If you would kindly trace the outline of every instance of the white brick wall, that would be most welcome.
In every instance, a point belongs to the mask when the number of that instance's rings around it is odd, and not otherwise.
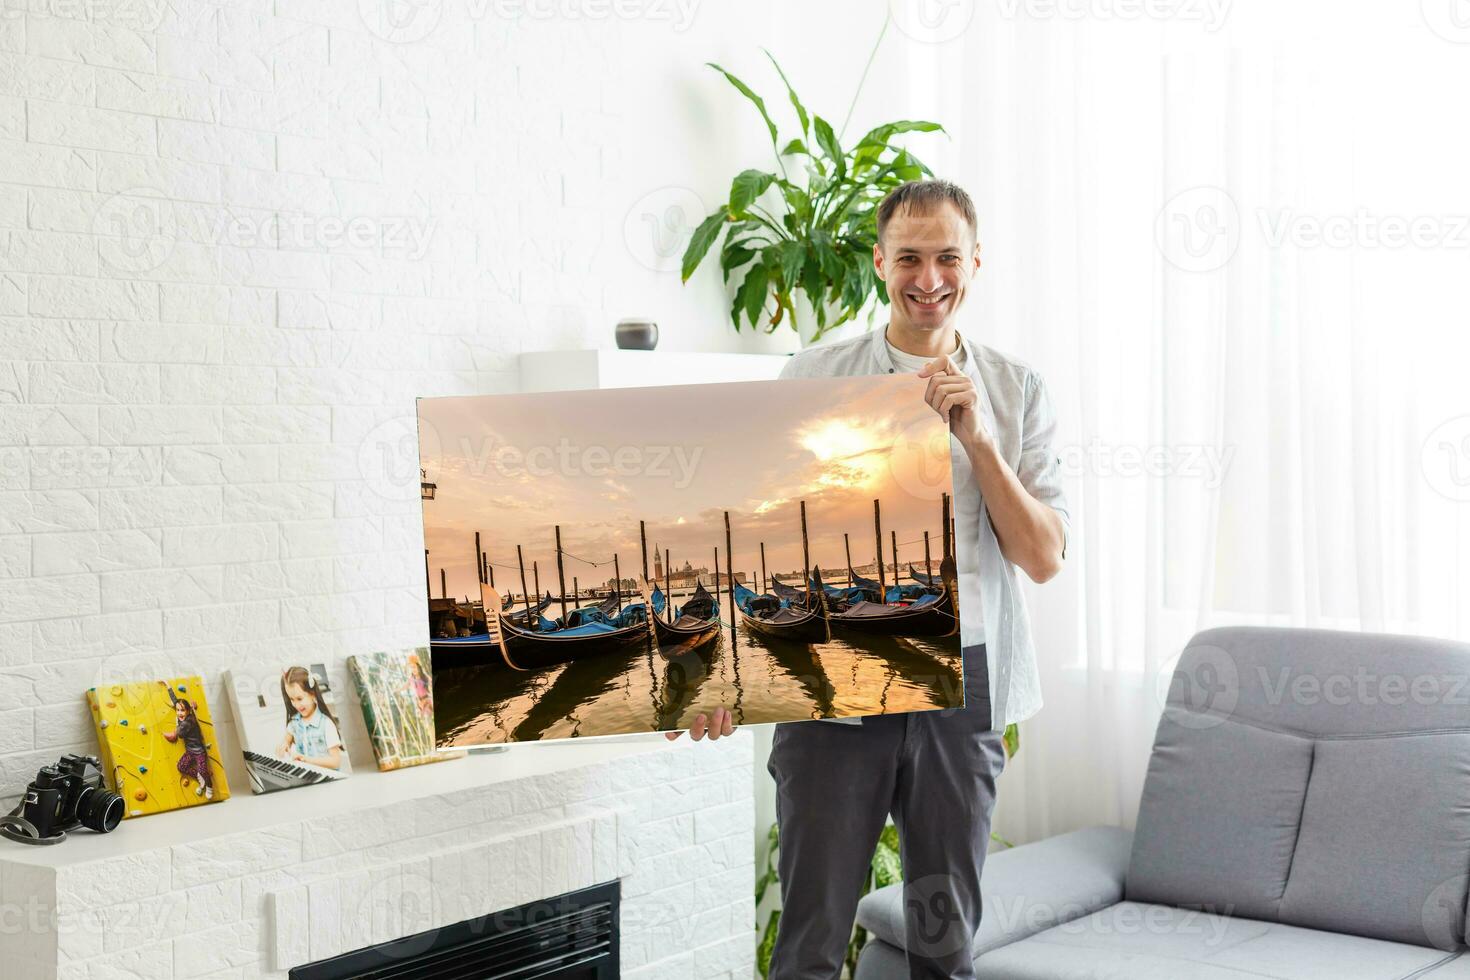
[[[670,349],[770,350],[784,344],[729,330],[726,295],[712,268],[685,287],[626,236],[667,217],[664,190],[716,205],[737,157],[767,158],[764,129],[702,62],[714,58],[756,74],[776,15],[766,0],[736,9],[650,2],[647,15],[519,15],[524,5],[444,0],[426,37],[391,35],[358,0],[0,0],[0,735],[0,805],[12,798],[40,764],[91,745],[81,693],[102,678],[198,671],[221,703],[220,672],[310,655],[337,666],[353,652],[422,641],[422,549],[411,442],[414,398],[510,390],[521,350],[610,345],[613,321],[632,312],[656,315]],[[811,70],[808,88],[847,90]],[[713,110],[749,125],[710,126]]]
[[[122,854],[93,847],[88,858],[71,862],[62,851],[44,855],[52,863],[35,866],[0,859],[0,948],[7,980],[154,980],[283,978],[290,967],[617,878],[621,878],[621,975],[631,978],[681,977],[747,978],[753,968],[752,739],[744,733],[717,746],[655,745],[588,765],[480,785],[324,816],[278,809],[270,826],[170,844],[150,826],[146,844],[131,838]],[[196,836],[208,810],[178,815]],[[493,757],[448,765],[485,767],[497,765]]]

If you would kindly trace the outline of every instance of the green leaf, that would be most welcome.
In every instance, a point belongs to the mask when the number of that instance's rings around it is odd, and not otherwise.
[[[803,154],[810,155],[810,152],[803,140],[799,139],[792,139],[780,152],[783,156],[788,155]]]
[[[854,312],[863,305],[867,295],[867,281],[863,274],[863,263],[859,260],[850,262],[843,284],[841,302],[850,312]]]
[[[816,142],[833,162],[839,180],[844,178],[846,173],[846,162],[839,143],[830,125],[822,117],[818,116],[813,119]]]
[[[727,217],[725,210],[721,209],[705,218],[694,232],[683,256],[682,269],[682,280],[686,283],[717,237]]]
[[[729,274],[737,270],[749,262],[756,253],[739,242],[732,245],[728,244],[723,251],[721,259],[721,268],[725,278],[728,282]]]
[[[777,179],[775,175],[754,169],[748,169],[737,175],[732,182],[728,207],[732,217],[743,216],[752,203]]]
[[[763,264],[755,264],[750,267],[735,296],[732,307],[732,315],[738,330],[740,313],[744,312],[753,328],[758,324],[760,313],[766,297],[769,278],[769,269]]]
[[[781,913],[780,909],[772,911],[761,940],[757,950],[757,966],[763,978],[768,977],[774,946],[778,932],[778,925]]]
[[[844,274],[845,268],[841,256],[825,241],[817,239],[814,243],[817,256],[821,271],[824,277],[835,282],[840,281]]]
[[[799,282],[802,269],[806,259],[806,247],[804,243],[799,241],[786,241],[779,244],[776,249],[779,262],[779,269],[782,286],[788,290],[795,287]]]
[[[706,64],[720,72],[736,89],[756,106],[766,124],[773,147],[777,145],[777,127],[771,119],[762,98],[756,94],[741,80],[717,64],[711,62]]]
[[[807,134],[809,130],[809,120],[807,111],[800,101],[781,67],[774,57],[768,50],[763,49],[768,58],[776,69],[786,87],[790,100],[798,115],[803,135]]]
[[[1020,746],[1019,728],[1014,722],[1005,728],[1003,735],[1003,740],[1008,759],[1015,757],[1019,750]]]
[[[921,120],[904,120],[880,125],[869,131],[858,143],[859,148],[875,145],[886,146],[893,136],[909,132],[945,132],[943,126],[937,123]]]

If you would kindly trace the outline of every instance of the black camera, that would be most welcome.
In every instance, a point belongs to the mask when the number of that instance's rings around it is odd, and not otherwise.
[[[65,839],[67,831],[82,826],[100,833],[108,833],[115,829],[123,818],[125,806],[122,797],[105,788],[99,759],[67,754],[57,764],[41,768],[28,786],[20,803],[8,816],[0,816],[0,836],[27,844],[53,844]]]

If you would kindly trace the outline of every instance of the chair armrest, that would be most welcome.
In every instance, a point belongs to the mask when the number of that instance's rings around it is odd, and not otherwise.
[[[1103,909],[1122,900],[1133,835],[1130,831],[1111,827],[1093,827],[988,854],[982,878],[983,920],[974,942],[974,956]],[[856,921],[877,937],[902,950],[905,946],[901,885],[894,884],[865,895],[858,907]]]

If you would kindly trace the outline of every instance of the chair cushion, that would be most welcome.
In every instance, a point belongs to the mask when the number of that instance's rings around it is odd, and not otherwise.
[[[1224,914],[1275,920],[1288,877],[1313,755],[1312,740],[1177,707],[1169,707],[1161,718],[1143,789],[1125,892],[1130,901],[1188,906]]]
[[[1154,905],[1125,902],[991,951],[975,960],[977,980],[1178,980],[1185,977],[1191,980],[1341,980],[1403,980],[1419,971],[1452,962],[1455,955],[1423,947]],[[880,980],[883,974],[871,973],[866,980]]]
[[[1284,922],[1454,950],[1463,943],[1470,857],[1470,733],[1418,733],[1396,737],[1325,739],[1318,742],[1301,822],[1301,831],[1279,918]]]
[[[1120,828],[1093,827],[988,854],[982,880],[983,919],[974,941],[975,955],[1115,903],[1122,898],[1122,882],[1132,836]],[[859,925],[895,948],[906,947],[901,886],[893,885],[869,893],[859,902],[856,918]]]

